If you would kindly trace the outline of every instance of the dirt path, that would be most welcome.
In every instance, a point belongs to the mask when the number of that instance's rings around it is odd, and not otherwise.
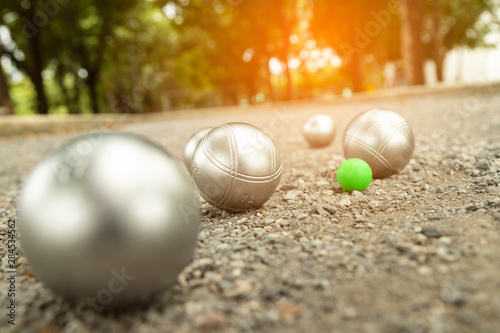
[[[500,332],[500,89],[480,86],[465,91],[383,98],[354,102],[315,103],[269,109],[263,108],[240,110],[234,113],[196,113],[196,119],[182,118],[130,125],[125,130],[145,135],[165,146],[180,159],[185,140],[197,129],[230,121],[245,121],[261,127],[273,137],[281,152],[284,168],[281,184],[274,196],[260,210],[238,214],[231,214],[203,205],[199,240],[192,263],[181,274],[178,284],[158,297],[150,307],[115,316],[96,313],[93,318],[82,317],[35,278],[29,264],[21,254],[16,283],[16,326],[8,325],[5,313],[0,321],[1,332],[193,332],[210,330],[224,332],[305,332]],[[342,161],[341,138],[346,125],[358,113],[372,107],[388,108],[402,114],[413,125],[416,141],[415,156],[401,173],[388,179],[374,181],[362,194],[349,195],[341,190],[335,180],[335,170]],[[0,233],[7,228],[7,219],[14,218],[20,188],[28,172],[44,155],[67,139],[68,135],[47,135],[0,142],[1,161],[0,166]],[[337,134],[333,145],[327,148],[310,150],[300,134],[300,128],[307,116],[322,112],[333,117],[337,124]],[[0,236],[0,297],[2,312],[6,313],[8,285],[5,237]]]

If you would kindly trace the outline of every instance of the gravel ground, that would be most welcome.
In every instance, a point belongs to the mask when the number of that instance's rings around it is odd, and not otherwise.
[[[362,101],[298,104],[274,108],[259,107],[227,112],[198,113],[195,119],[182,118],[130,125],[123,130],[142,134],[160,143],[181,159],[184,141],[197,129],[235,120],[249,122],[262,128],[274,138],[281,152],[284,168],[280,186],[274,195],[260,210],[231,214],[203,204],[199,238],[192,263],[180,274],[177,285],[159,295],[147,308],[133,310],[127,313],[80,316],[72,307],[37,280],[21,249],[18,260],[16,287],[16,326],[7,324],[8,288],[6,237],[0,235],[0,298],[2,311],[0,331],[5,332],[254,332],[424,332],[500,332],[500,89],[498,85],[415,96],[385,97]],[[373,182],[367,190],[350,194],[343,192],[335,181],[336,169],[342,161],[341,138],[346,125],[356,114],[372,107],[382,107],[397,111],[412,124],[416,139],[416,149],[412,160],[400,174]],[[7,219],[15,218],[20,189],[29,171],[42,157],[72,135],[50,135],[24,136],[0,142],[0,234],[7,229]],[[334,144],[324,149],[309,149],[299,130],[307,116],[322,112],[333,117],[338,125]]]

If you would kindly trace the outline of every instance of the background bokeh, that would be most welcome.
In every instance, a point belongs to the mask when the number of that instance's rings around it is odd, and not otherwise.
[[[499,44],[499,0],[356,0],[347,2],[335,0],[139,0],[2,0],[0,7],[0,114],[139,113],[230,105],[244,105],[336,95],[348,97],[354,92],[367,91],[433,82],[463,80],[465,76],[461,68],[474,62],[484,63],[484,71],[491,76],[500,61],[489,60],[487,51],[474,58],[463,56],[470,49],[496,49]]]

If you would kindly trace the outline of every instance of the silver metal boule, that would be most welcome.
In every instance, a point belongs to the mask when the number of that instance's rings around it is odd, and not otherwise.
[[[364,160],[370,165],[373,174],[373,178],[385,178],[399,172],[407,165],[411,158],[414,150],[414,137],[413,132],[408,122],[398,114],[392,111],[377,108],[371,109],[355,117],[348,126],[344,134],[343,143],[343,150],[346,159],[353,158],[359,158]]]
[[[81,311],[105,311],[146,302],[153,296],[176,280],[179,273],[190,261],[197,237],[199,218],[199,204],[190,177],[178,161],[156,144],[135,135],[115,132],[102,132],[81,136],[58,148],[41,161],[31,172],[24,185],[18,210],[20,235],[24,252],[36,274],[47,286],[78,305]]]
[[[188,170],[191,170],[191,163],[193,154],[195,149],[202,137],[206,135],[212,128],[210,127],[206,127],[208,128],[203,128],[194,133],[188,140],[184,148],[184,155],[183,159],[186,166]]]
[[[313,148],[318,148],[328,146],[333,140],[335,133],[335,124],[334,120],[330,117],[326,115],[322,114],[318,114],[311,117],[307,120],[303,126],[302,131],[304,137],[309,144]]]
[[[271,138],[264,132],[258,128],[246,123],[229,123],[214,128],[202,138],[193,155],[191,172],[195,184],[205,200],[215,206],[228,211],[235,212],[258,208],[268,200],[274,192],[278,185],[281,177],[282,167],[281,159],[277,148]]]

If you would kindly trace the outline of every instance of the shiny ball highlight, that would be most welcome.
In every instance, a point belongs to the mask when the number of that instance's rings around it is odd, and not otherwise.
[[[408,163],[413,155],[414,147],[414,135],[411,127],[407,121],[400,115],[392,111],[377,108],[369,110],[355,117],[349,124],[344,134],[343,141],[343,151],[346,159],[353,158],[360,158],[369,164],[372,170],[373,178],[386,178],[401,171]]]

